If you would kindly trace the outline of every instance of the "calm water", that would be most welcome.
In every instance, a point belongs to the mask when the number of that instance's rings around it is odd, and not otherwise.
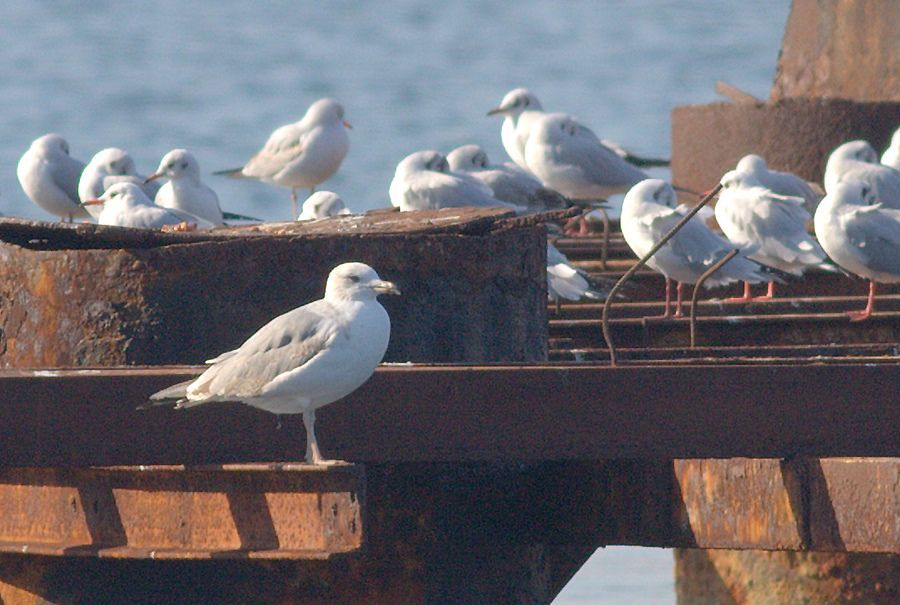
[[[549,3],[499,0],[356,2],[250,2],[160,0],[142,3],[94,1],[90,3],[37,1],[5,4],[0,25],[0,213],[48,219],[26,199],[15,178],[15,163],[34,137],[55,130],[68,138],[74,156],[86,161],[102,147],[119,146],[131,151],[141,171],[151,172],[168,149],[185,146],[195,152],[205,172],[239,166],[255,152],[275,126],[299,119],[311,101],[328,94],[342,101],[353,124],[351,151],[340,171],[325,186],[340,193],[351,208],[358,211],[387,205],[387,189],[396,163],[406,154],[425,147],[446,150],[463,143],[480,142],[495,162],[505,159],[499,140],[500,121],[483,115],[515,86],[529,86],[550,110],[564,110],[579,117],[601,135],[645,154],[670,154],[670,110],[676,105],[716,101],[713,85],[720,78],[763,98],[769,94],[789,0],[698,2],[657,0]],[[672,603],[671,557],[667,551],[610,548],[599,552],[558,599],[556,603]],[[208,177],[226,209],[272,220],[289,218],[288,192],[265,185]]]

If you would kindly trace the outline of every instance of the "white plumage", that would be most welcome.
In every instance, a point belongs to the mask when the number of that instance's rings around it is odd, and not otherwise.
[[[121,182],[110,186],[99,199],[85,201],[84,205],[103,206],[98,216],[98,224],[147,229],[158,229],[168,226],[186,225],[190,228],[209,229],[216,227],[213,223],[179,209],[160,207],[153,203],[135,183]]]
[[[515,164],[507,163],[500,165],[490,165],[486,152],[478,145],[471,144],[460,146],[446,155],[451,170],[457,173],[461,172],[469,174],[491,188],[494,197],[508,203],[520,206],[534,212],[565,208],[568,204],[568,200],[560,194],[543,186],[541,181]]]
[[[821,202],[814,218],[815,229],[818,240],[830,258],[841,267],[870,281],[869,297],[867,307],[862,311],[849,313],[853,320],[867,319],[872,314],[876,283],[900,283],[900,210],[885,207],[877,200],[869,183],[851,180],[838,183]]]
[[[151,201],[159,190],[161,185],[155,182],[146,182],[146,177],[138,173],[133,159],[125,150],[114,147],[109,147],[97,152],[84,168],[78,183],[78,195],[81,202],[99,198],[112,185],[125,182],[136,184]],[[87,209],[95,219],[99,216],[100,210],[97,206],[87,205]]]
[[[71,157],[68,142],[60,135],[51,133],[35,139],[20,159],[17,166],[17,177],[24,191],[31,201],[47,212],[64,220],[70,221],[74,218],[90,218],[89,213],[79,205],[78,182],[85,164]]]
[[[291,189],[292,200],[296,206],[296,189],[303,188],[312,189],[332,176],[338,169],[349,150],[350,141],[346,130],[350,125],[344,118],[344,107],[334,99],[324,98],[313,103],[300,121],[277,128],[269,137],[265,144],[242,168],[219,172],[237,178],[251,178]]]
[[[334,192],[328,191],[319,191],[311,195],[303,202],[301,213],[296,220],[308,220],[321,219],[335,216],[352,214],[345,204],[342,198]]]
[[[191,153],[184,149],[174,149],[163,157],[155,173],[148,177],[147,182],[162,178],[169,179],[157,192],[154,201],[158,206],[182,210],[218,226],[224,224],[223,217],[217,194],[201,180],[199,163]]]
[[[739,247],[753,247],[755,251],[749,257],[764,264],[795,275],[801,275],[807,267],[820,265],[827,259],[824,251],[806,230],[805,225],[812,218],[804,207],[804,198],[780,195],[770,190],[749,174],[736,171],[730,171],[721,178],[722,189],[715,207],[716,220],[728,239]]]
[[[573,200],[594,200],[605,199],[612,195],[623,192],[647,177],[646,173],[627,162],[601,142],[591,130],[581,125],[568,115],[560,113],[549,113],[534,122],[530,131],[524,154],[528,170],[542,181],[544,185]]]
[[[900,209],[900,171],[879,163],[877,153],[867,141],[857,140],[842,144],[831,153],[827,162],[824,177],[825,189],[827,193],[833,192],[839,182],[856,180],[868,183],[880,203],[889,208]]]
[[[361,262],[339,264],[329,273],[324,297],[274,318],[244,342],[238,349],[224,353],[209,361],[210,367],[196,379],[170,387],[151,396],[152,401],[178,400],[177,407],[183,408],[219,401],[236,401],[277,414],[302,414],[307,433],[306,461],[311,464],[327,464],[319,452],[314,430],[315,410],[348,395],[369,379],[386,351],[390,334],[390,318],[375,297],[384,293],[400,294],[394,283],[381,280],[375,270]]]

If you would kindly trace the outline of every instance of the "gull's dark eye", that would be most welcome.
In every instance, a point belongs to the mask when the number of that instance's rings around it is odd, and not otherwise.
[[[181,164],[181,168],[184,169],[186,169],[188,167],[188,163],[186,162],[182,162]]]
[[[358,283],[360,280],[360,276],[356,275],[350,275],[348,278],[351,282],[356,283]]]
[[[174,167],[174,163],[170,162],[167,166],[168,169],[173,169]]]

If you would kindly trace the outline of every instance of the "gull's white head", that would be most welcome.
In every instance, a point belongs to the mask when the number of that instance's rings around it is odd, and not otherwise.
[[[535,110],[539,111],[543,109],[541,104],[537,97],[527,89],[523,88],[517,88],[508,92],[503,98],[498,106],[490,110],[486,115],[500,115],[516,117],[525,111],[531,110]]]
[[[302,211],[296,220],[304,220],[321,219],[341,215],[347,215],[351,214],[350,210],[346,208],[345,204],[341,197],[333,192],[324,190],[314,193],[305,200],[302,206]]]
[[[466,172],[482,170],[489,166],[489,162],[486,153],[479,145],[470,144],[458,147],[447,154],[446,158],[450,168],[453,171]]]
[[[678,205],[676,192],[669,183],[661,179],[645,179],[633,186],[627,193],[623,202],[623,212],[625,212],[626,206],[632,207],[642,204],[652,204],[665,206],[670,208],[674,208]]]
[[[735,168],[736,171],[743,172],[755,175],[767,171],[768,167],[765,159],[758,155],[754,154],[749,154],[740,159]]]
[[[174,149],[166,154],[162,159],[155,173],[147,177],[146,182],[149,182],[158,178],[178,179],[186,176],[199,180],[200,176],[200,171],[199,164],[195,157],[188,151],[184,149]]]
[[[34,140],[30,146],[31,150],[38,152],[42,155],[51,157],[55,155],[70,155],[70,150],[69,145],[65,138],[58,134],[54,133],[49,133]]]
[[[138,185],[128,182],[120,182],[109,187],[98,199],[88,200],[82,203],[82,206],[98,205],[102,205],[104,209],[115,207],[127,207],[139,205],[152,205],[153,203],[144,193]]]
[[[833,206],[841,205],[870,206],[878,203],[873,188],[865,181],[855,180],[842,181],[837,184],[833,191],[828,196]]]
[[[537,143],[546,144],[557,144],[575,137],[578,131],[578,125],[576,121],[565,113],[550,113],[538,120],[532,127],[529,142],[533,140]]]
[[[352,300],[359,301],[373,300],[380,294],[392,294],[399,295],[400,291],[394,283],[382,280],[374,269],[366,264],[358,262],[348,262],[337,266],[330,272],[326,284],[324,299],[334,301]]]
[[[119,148],[111,147],[97,152],[88,164],[105,175],[136,175],[135,163],[131,157],[125,150]]]
[[[751,172],[735,169],[726,172],[719,181],[724,189],[738,189],[742,187],[762,186],[755,172]]]
[[[445,156],[439,152],[431,150],[425,150],[412,153],[403,159],[398,165],[396,171],[396,175],[400,176],[416,172],[425,171],[429,171],[446,173],[450,171],[449,165]]]
[[[837,147],[831,154],[827,164],[844,160],[852,160],[875,164],[878,163],[878,156],[874,149],[867,141],[861,140],[855,140],[843,144]]]
[[[342,105],[336,100],[329,98],[322,98],[311,104],[303,118],[303,122],[315,124],[325,124],[338,123],[347,128],[353,128],[345,119],[345,111]]]

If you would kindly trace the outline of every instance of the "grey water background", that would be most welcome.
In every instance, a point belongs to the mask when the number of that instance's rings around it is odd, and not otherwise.
[[[462,143],[479,142],[495,163],[506,160],[499,138],[500,120],[484,116],[511,87],[527,86],[541,99],[546,109],[572,113],[601,135],[645,155],[670,156],[670,112],[674,106],[720,100],[712,89],[719,78],[765,99],[771,85],[789,6],[789,0],[721,1],[664,0],[540,2],[528,0],[393,1],[257,2],[164,0],[139,2],[37,0],[4,4],[0,17],[0,213],[46,220],[52,218],[27,200],[16,179],[16,162],[35,137],[57,131],[69,140],[73,156],[87,162],[101,147],[118,146],[130,151],[142,173],[153,172],[165,151],[180,146],[194,151],[204,172],[243,165],[276,126],[298,120],[312,100],[331,95],[343,103],[352,126],[350,152],[338,173],[321,187],[338,192],[355,212],[388,205],[387,188],[397,162],[412,151],[429,148],[447,151]],[[559,605],[606,603],[674,603],[671,553],[657,549],[610,548],[599,551],[556,600]],[[288,192],[265,184],[206,176],[225,209],[269,220],[289,219]]]

